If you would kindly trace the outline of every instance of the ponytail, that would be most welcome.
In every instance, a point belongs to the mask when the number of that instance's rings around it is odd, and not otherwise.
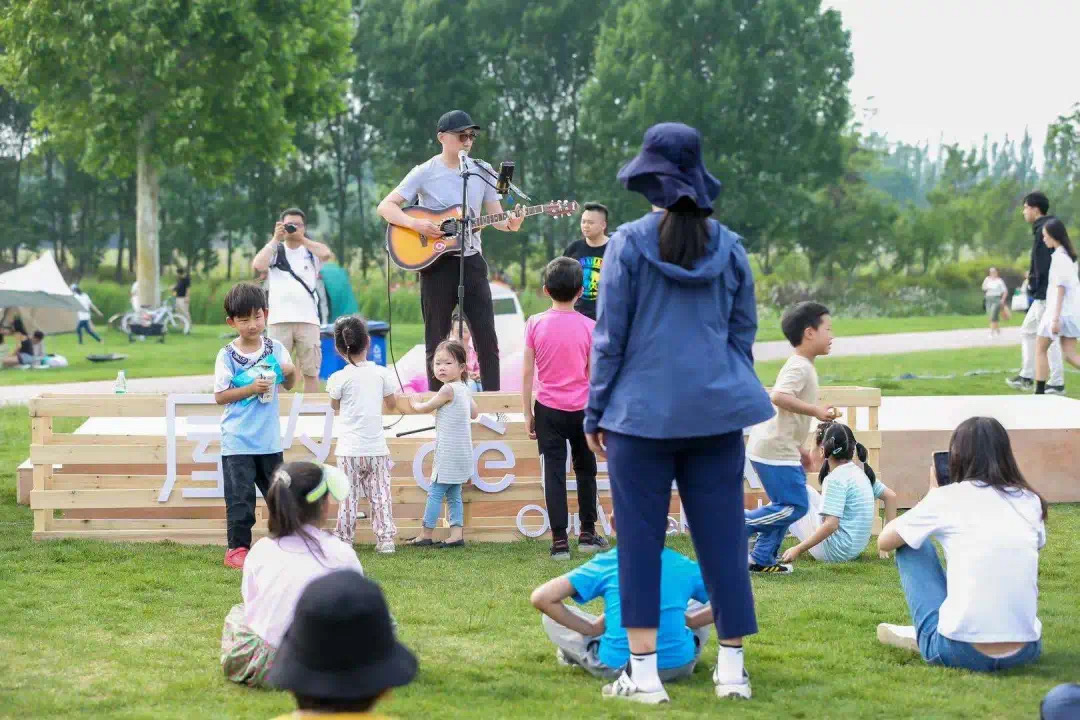
[[[309,552],[321,562],[325,559],[320,543],[305,526],[317,524],[325,512],[328,494],[324,493],[310,502],[308,498],[323,482],[324,471],[321,467],[309,462],[292,462],[281,465],[275,472],[266,498],[268,517],[269,537],[277,539],[295,535],[301,538]]]
[[[710,234],[708,222],[709,211],[701,210],[688,197],[682,197],[666,211],[659,225],[659,254],[661,261],[680,266],[689,271],[705,253]]]
[[[334,332],[335,350],[352,365],[352,356],[363,354],[370,344],[370,338],[366,324],[363,319],[357,316],[344,316],[335,322]]]
[[[868,463],[868,451],[866,447],[856,441],[853,431],[846,425],[835,421],[819,424],[816,437],[817,445],[821,447],[825,456],[839,461],[850,461],[857,457],[863,465],[863,471],[872,487],[877,480],[875,471]],[[830,470],[829,465],[826,461],[819,474],[819,483],[823,483]]]

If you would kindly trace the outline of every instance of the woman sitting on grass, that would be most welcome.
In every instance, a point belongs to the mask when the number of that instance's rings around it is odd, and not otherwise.
[[[1016,463],[1007,432],[996,419],[977,417],[964,421],[951,436],[948,477],[939,482],[932,467],[930,492],[913,508],[887,525],[878,539],[880,551],[896,550],[896,562],[914,626],[878,625],[878,639],[885,644],[920,652],[928,663],[979,671],[996,671],[1036,661],[1041,652],[1041,624],[1037,616],[1039,550],[1045,543],[1046,502],[1026,481]],[[930,538],[938,539],[945,553],[947,568],[944,572]]]
[[[856,559],[869,543],[877,511],[876,500],[884,497],[887,522],[896,517],[896,493],[877,480],[873,469],[868,465],[866,448],[857,442],[851,429],[844,424],[831,422],[819,424],[816,437],[817,452],[824,460],[819,473],[821,492],[807,485],[808,513],[789,528],[801,542],[783,553],[782,562],[791,564],[805,551],[821,562],[846,562]]]
[[[335,468],[304,462],[285,463],[275,472],[266,500],[269,517],[269,536],[255,543],[244,562],[242,588],[243,604],[235,605],[226,616],[221,645],[221,664],[226,677],[231,681],[257,687],[265,686],[265,678],[285,634],[292,622],[298,599],[312,581],[336,570],[349,569],[362,573],[362,567],[352,547],[336,537],[320,529],[327,517],[328,494],[332,494],[339,502],[348,496],[348,480]]]

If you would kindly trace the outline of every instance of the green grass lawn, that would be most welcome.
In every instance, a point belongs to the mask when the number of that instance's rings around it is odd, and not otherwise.
[[[940,316],[922,316],[903,318],[848,318],[837,316],[833,318],[834,333],[839,337],[847,337],[851,336],[980,328],[989,328],[988,321],[984,315],[942,315]],[[780,329],[779,315],[770,315],[760,317],[757,338],[759,342],[783,340],[783,335]],[[1002,326],[1021,326],[1023,314],[1014,314],[1010,321],[1002,322]]]
[[[138,378],[212,374],[215,355],[235,335],[227,325],[211,326],[195,326],[189,335],[170,334],[163,345],[152,338],[145,341],[130,343],[126,335],[117,331],[97,328],[105,343],[100,344],[85,336],[83,345],[79,345],[74,334],[57,335],[45,339],[48,352],[65,356],[70,363],[68,368],[43,370],[0,370],[0,385],[44,384],[114,379],[121,368],[129,379]],[[396,324],[392,334],[393,350],[397,359],[415,345],[423,342],[423,326],[419,324]],[[95,363],[86,359],[87,354],[120,353],[129,355],[125,360],[105,363]],[[3,348],[10,350],[10,340]]]
[[[859,563],[829,567],[807,560],[793,576],[753,579],[760,632],[746,642],[755,698],[747,703],[720,702],[713,696],[710,676],[717,648],[712,638],[692,679],[668,686],[673,703],[663,710],[601,701],[599,681],[558,664],[527,596],[532,587],[580,562],[558,563],[547,558],[547,544],[475,545],[461,553],[413,550],[386,557],[359,549],[367,573],[383,585],[405,641],[420,657],[420,675],[412,685],[399,690],[378,710],[398,718],[712,717],[753,718],[1034,718],[1041,697],[1057,683],[1076,680],[1080,657],[1080,624],[1072,581],[1080,570],[1080,506],[1053,507],[1040,579],[1040,616],[1044,624],[1045,655],[1036,666],[990,677],[929,667],[914,656],[878,645],[874,633],[877,622],[905,622],[906,611],[894,565],[867,552]],[[14,504],[13,469],[27,455],[28,431],[24,408],[0,408],[0,575],[0,718],[270,718],[291,708],[288,695],[245,689],[224,682],[218,664],[221,623],[229,607],[239,600],[240,574],[221,566],[222,549],[166,544],[114,544],[92,541],[32,542],[30,511]],[[671,542],[677,550],[692,552],[682,537]],[[72,430],[78,419],[58,422],[58,430]]]

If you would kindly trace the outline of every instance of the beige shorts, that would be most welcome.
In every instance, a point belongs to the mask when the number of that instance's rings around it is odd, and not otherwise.
[[[317,377],[321,363],[320,328],[316,325],[308,323],[287,322],[268,325],[267,333],[270,338],[280,341],[290,353],[292,361],[303,377]]]

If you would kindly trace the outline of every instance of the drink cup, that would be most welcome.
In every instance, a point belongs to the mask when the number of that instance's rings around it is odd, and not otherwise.
[[[272,386],[265,392],[259,394],[259,401],[262,403],[268,403],[273,399],[275,390],[276,376],[275,371],[269,368],[263,368],[259,374],[259,377],[268,379]]]

